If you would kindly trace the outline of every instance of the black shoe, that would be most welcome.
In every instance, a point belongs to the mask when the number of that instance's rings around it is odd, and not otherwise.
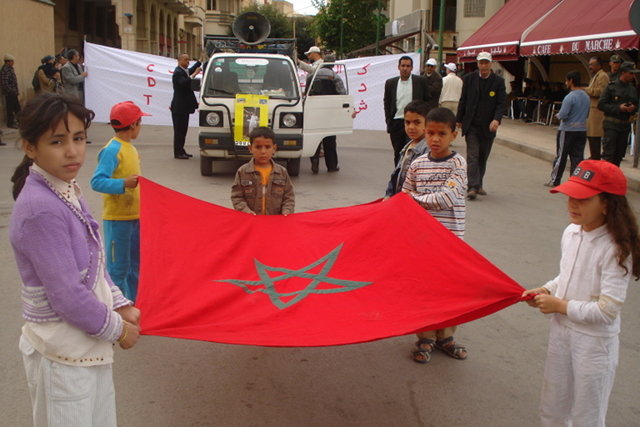
[[[311,169],[313,174],[318,174],[319,170],[319,157],[311,157]]]
[[[178,154],[180,155],[176,155],[175,154],[174,159],[189,159],[190,157],[186,154]]]
[[[194,156],[188,153],[184,152],[183,155],[185,155],[189,158],[191,158]]]
[[[328,172],[337,172],[341,169],[339,167],[335,167],[335,168],[328,169]]]

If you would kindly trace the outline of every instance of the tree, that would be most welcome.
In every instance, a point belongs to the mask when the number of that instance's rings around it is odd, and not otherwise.
[[[386,16],[380,15],[379,24],[377,9],[379,3],[387,3],[376,0],[330,0],[312,0],[313,4],[319,11],[313,22],[312,28],[313,34],[324,42],[326,48],[337,51],[339,55],[376,42],[376,25],[380,26],[379,35],[382,40],[384,36],[384,25],[388,20]],[[341,38],[341,21],[342,23],[342,41]]]
[[[312,46],[316,44],[315,40],[311,34],[312,23],[314,18],[309,16],[299,16],[294,18],[295,20],[295,30],[296,42],[298,57],[306,60],[304,53]]]

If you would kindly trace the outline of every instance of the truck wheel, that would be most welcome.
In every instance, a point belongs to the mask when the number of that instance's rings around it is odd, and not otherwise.
[[[300,172],[300,170],[301,158],[296,158],[294,159],[288,159],[287,162],[287,171],[290,176],[298,176]]]
[[[201,155],[200,158],[200,171],[202,176],[211,176],[213,173],[213,158]]]

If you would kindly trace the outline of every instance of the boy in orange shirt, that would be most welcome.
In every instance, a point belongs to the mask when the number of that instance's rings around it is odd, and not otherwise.
[[[232,189],[231,198],[234,209],[256,215],[287,215],[294,212],[295,201],[292,183],[285,167],[274,162],[272,158],[277,148],[275,141],[275,133],[269,127],[257,127],[249,135],[251,153],[253,158],[238,169]]]

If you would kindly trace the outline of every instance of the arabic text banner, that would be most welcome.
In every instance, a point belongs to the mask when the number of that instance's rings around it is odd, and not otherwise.
[[[269,346],[325,346],[364,342],[464,323],[488,315],[519,301],[523,289],[463,241],[456,237],[406,195],[402,193],[384,202],[281,216],[254,216],[207,203],[176,192],[141,177],[141,272],[137,303],[142,312],[142,334],[227,343]]]
[[[350,59],[337,61],[346,67],[348,77],[349,93],[353,96],[354,110],[357,114],[354,120],[353,128],[368,130],[386,130],[383,101],[385,81],[390,78],[399,76],[398,62],[401,57],[407,55],[413,59],[414,67],[413,73],[419,73],[419,68],[420,57],[419,53],[387,55]]]
[[[89,74],[85,82],[85,91],[86,105],[96,113],[96,122],[108,123],[111,106],[123,101],[133,101],[152,116],[143,118],[145,124],[172,126],[172,122],[169,108],[173,93],[171,78],[177,63],[175,59],[166,57],[108,47],[86,42],[84,46],[86,68]],[[398,60],[403,55],[383,55],[337,61],[345,66],[348,78],[349,93],[353,95],[354,110],[358,113],[354,120],[354,129],[386,130],[383,105],[384,85],[386,79],[399,75]],[[414,63],[414,73],[419,69],[419,53],[411,53]],[[198,127],[198,115],[193,113],[190,117],[190,127]],[[343,67],[336,67],[336,71],[343,73]]]

